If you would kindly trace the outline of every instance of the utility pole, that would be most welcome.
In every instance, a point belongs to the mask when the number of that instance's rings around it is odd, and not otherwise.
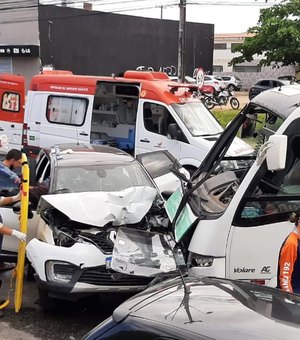
[[[178,44],[178,79],[180,82],[184,82],[185,78],[185,36],[186,16],[186,0],[180,0],[180,5],[179,3],[180,11],[179,29]]]

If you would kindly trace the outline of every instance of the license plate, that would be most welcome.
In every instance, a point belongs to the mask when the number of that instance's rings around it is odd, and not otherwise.
[[[106,269],[111,269],[111,267],[112,257],[110,256],[111,257],[106,257],[105,261]]]

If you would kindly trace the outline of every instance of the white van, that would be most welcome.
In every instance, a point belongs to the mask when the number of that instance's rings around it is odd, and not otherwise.
[[[22,144],[25,151],[36,152],[42,147],[48,147],[56,143],[67,143],[74,142],[112,145],[135,155],[161,149],[166,149],[187,168],[194,170],[198,167],[214,143],[224,130],[215,118],[205,107],[197,94],[197,86],[192,84],[183,84],[172,82],[166,74],[160,72],[126,71],[122,77],[104,77],[78,76],[70,74],[62,74],[58,73],[37,75],[32,79],[26,101],[22,140],[16,142]],[[227,154],[234,155],[249,154],[254,150],[240,139],[236,138]]]
[[[189,252],[188,259],[191,275],[215,276],[252,281],[260,284],[276,285],[277,265],[279,250],[284,239],[293,228],[293,224],[288,221],[290,214],[295,210],[300,209],[300,89],[299,84],[265,91],[253,99],[250,103],[230,124],[194,175],[186,191],[174,193],[167,202],[167,209],[172,217],[176,239],[184,243]],[[249,116],[257,120],[257,155],[252,159],[241,157],[229,158],[226,153],[240,127]],[[234,167],[237,161],[240,165],[238,170]]]

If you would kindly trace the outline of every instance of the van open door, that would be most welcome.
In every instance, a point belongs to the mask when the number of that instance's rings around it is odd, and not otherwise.
[[[22,143],[21,139],[22,137],[22,131],[24,116],[25,94],[25,78],[19,75],[5,74],[0,74],[0,98],[1,102],[0,109],[0,134],[4,134],[8,136],[9,141],[11,145],[18,146],[20,147]]]

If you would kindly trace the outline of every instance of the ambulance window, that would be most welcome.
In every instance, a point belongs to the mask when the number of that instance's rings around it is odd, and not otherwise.
[[[70,125],[79,126],[83,125],[85,118],[88,102],[87,98],[79,98],[59,96],[49,96],[48,98],[46,116],[49,122],[59,124],[65,124]]]
[[[1,106],[2,110],[6,111],[19,112],[20,108],[20,97],[18,93],[8,92],[4,92],[2,98],[2,102]]]
[[[161,135],[167,136],[168,134],[168,128],[169,124],[174,123],[176,122],[170,113],[167,108],[161,105],[153,103],[144,103],[143,109],[144,125],[146,129],[147,130],[151,132],[157,133]]]

